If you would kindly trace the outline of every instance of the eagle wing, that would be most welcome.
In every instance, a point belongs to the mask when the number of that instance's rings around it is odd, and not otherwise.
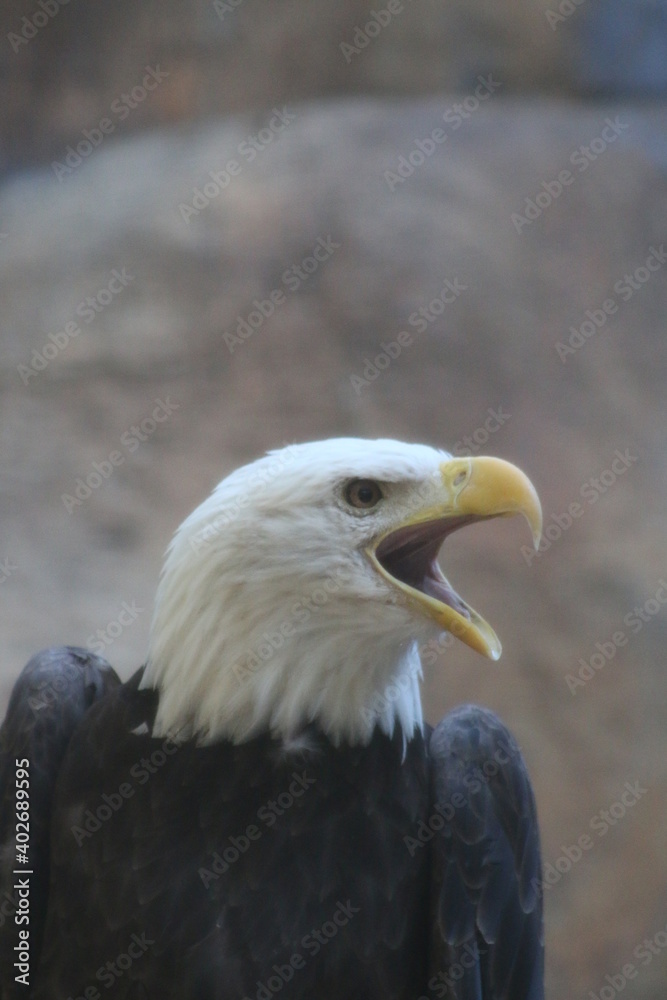
[[[55,786],[61,764],[71,738],[89,707],[108,691],[121,683],[107,661],[80,647],[54,647],[35,654],[24,668],[14,687],[4,723],[0,729],[0,996],[10,998],[25,994],[25,987],[15,982],[15,965],[19,926],[15,922],[17,899],[14,887],[19,878],[14,871],[29,872],[23,879],[29,881],[29,935],[33,970],[40,953],[46,912],[50,873],[49,847],[51,812]],[[16,851],[20,843],[27,844],[27,853]],[[17,811],[27,820],[19,828]]]
[[[535,801],[525,763],[514,737],[491,711],[467,704],[448,714],[432,733],[430,741],[431,779],[431,810],[422,838],[431,838],[433,857],[432,937],[429,966],[429,997],[452,997],[456,1000],[543,1000],[544,947],[539,836]]]

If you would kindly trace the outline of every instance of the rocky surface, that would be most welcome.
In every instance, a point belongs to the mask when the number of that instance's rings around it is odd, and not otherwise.
[[[271,111],[222,123],[187,124],[134,137],[108,136],[57,179],[51,168],[19,176],[0,191],[2,514],[0,701],[5,704],[12,678],[32,652],[49,643],[95,644],[126,676],[142,662],[161,555],[175,526],[227,471],[274,445],[335,435],[391,436],[506,456],[530,473],[544,501],[546,540],[539,555],[529,554],[526,527],[512,521],[482,525],[449,539],[443,562],[454,583],[499,630],[506,652],[496,667],[454,644],[426,668],[426,703],[431,721],[461,700],[478,700],[499,711],[517,734],[536,782],[547,870],[549,996],[596,996],[630,962],[636,968],[623,997],[656,1000],[664,994],[666,955],[641,952],[642,942],[665,930],[664,764],[666,607],[664,406],[667,345],[664,334],[666,201],[665,112],[658,106],[606,106],[507,98],[501,89],[473,102],[475,78],[464,117],[455,94],[401,101],[363,99],[322,104],[280,100],[281,119]]]

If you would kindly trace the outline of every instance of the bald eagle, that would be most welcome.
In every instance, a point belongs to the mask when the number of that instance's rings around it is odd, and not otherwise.
[[[448,534],[481,519],[523,513],[538,544],[541,510],[533,485],[517,467],[494,457],[455,457],[427,446],[386,440],[337,439],[286,447],[230,474],[181,525],[169,547],[157,593],[146,664],[124,685],[102,658],[75,646],[48,650],[31,659],[15,685],[0,739],[0,975],[2,998],[177,1000],[417,1000],[540,1000],[543,996],[543,944],[540,849],[534,797],[518,744],[496,716],[481,707],[459,706],[433,730],[422,720],[420,648],[447,632],[494,660],[502,648],[492,628],[449,584],[436,559]]]

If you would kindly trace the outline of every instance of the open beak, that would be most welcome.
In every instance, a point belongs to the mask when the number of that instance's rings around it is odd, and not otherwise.
[[[532,531],[535,548],[539,545],[542,522],[541,506],[535,489],[525,474],[511,463],[494,457],[466,457],[444,460],[440,466],[440,481],[436,485],[435,495],[428,497],[437,501],[427,504],[423,499],[413,516],[375,541],[367,553],[378,572],[405,594],[417,610],[435,620],[439,626],[490,659],[498,659],[502,648],[499,639],[489,624],[456,593],[442,573],[437,561],[438,552],[447,536],[465,525],[490,518],[524,514]]]

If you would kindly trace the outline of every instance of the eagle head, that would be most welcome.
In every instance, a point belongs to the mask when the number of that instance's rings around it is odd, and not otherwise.
[[[456,457],[426,445],[345,438],[295,445],[274,451],[228,475],[178,529],[168,550],[157,594],[143,685],[160,691],[154,734],[195,739],[204,744],[227,738],[240,743],[264,731],[289,740],[315,720],[333,742],[367,743],[377,725],[390,735],[399,724],[407,740],[422,723],[419,646],[446,630],[482,654],[497,660],[502,648],[492,627],[453,589],[436,560],[442,543],[451,532],[476,521],[521,513],[527,519],[537,546],[541,530],[541,510],[534,486],[516,466],[493,457]]]

